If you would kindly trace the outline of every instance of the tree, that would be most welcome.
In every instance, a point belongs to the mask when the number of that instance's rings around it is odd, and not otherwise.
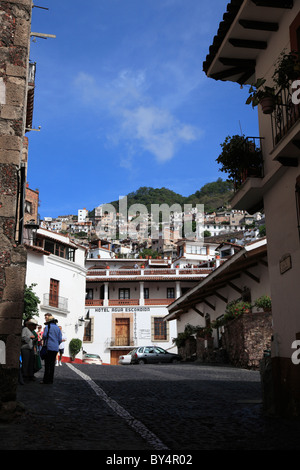
[[[39,297],[34,293],[33,289],[37,284],[34,284],[34,283],[29,286],[25,285],[24,296],[24,305],[23,320],[29,320],[29,319],[34,317],[34,315],[39,315],[38,305],[40,301]]]

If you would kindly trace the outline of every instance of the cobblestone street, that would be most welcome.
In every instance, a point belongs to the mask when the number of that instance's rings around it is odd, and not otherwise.
[[[18,386],[18,400],[25,408],[14,422],[0,424],[1,437],[0,450],[33,450],[50,449],[61,450],[158,451],[181,452],[207,450],[299,450],[300,422],[267,418],[262,413],[260,386],[260,376],[258,372],[228,367],[210,366],[187,363],[172,365],[140,365],[118,366],[66,365],[56,367],[54,385],[41,385],[42,370],[37,375],[37,381]]]

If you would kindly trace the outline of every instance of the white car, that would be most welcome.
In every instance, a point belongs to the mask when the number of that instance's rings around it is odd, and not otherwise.
[[[119,356],[119,364],[123,364],[124,365],[133,363],[132,362],[132,356],[135,351],[135,349],[130,351],[125,355],[123,355]]]
[[[95,364],[102,365],[102,361],[100,356],[96,354],[92,354],[86,353],[83,356],[83,360],[82,358],[83,363],[88,364]]]

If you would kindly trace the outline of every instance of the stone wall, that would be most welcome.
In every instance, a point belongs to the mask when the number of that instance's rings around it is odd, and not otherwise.
[[[20,170],[22,159],[26,115],[27,93],[32,2],[31,0],[7,0],[0,2],[0,149],[0,345],[1,349],[0,380],[0,412],[3,401],[15,400],[19,364],[21,327],[22,323],[24,289],[26,269],[26,253],[23,246],[16,243],[17,221],[17,209],[20,195]]]
[[[258,313],[253,313],[245,314],[236,319],[229,321],[224,327],[224,332],[222,336],[222,347],[217,348],[213,338],[191,338],[185,342],[185,346],[180,348],[179,351],[184,361],[195,360],[205,363],[226,363],[238,367],[259,370],[261,361],[264,357],[265,350],[269,350],[271,346],[272,332],[272,316],[271,312],[262,312]]]
[[[230,364],[240,367],[254,369],[259,369],[260,363],[264,356],[264,351],[271,348],[272,330],[272,316],[271,312],[261,312],[245,314],[236,319],[232,320],[226,324],[222,338],[222,346],[226,351]]]

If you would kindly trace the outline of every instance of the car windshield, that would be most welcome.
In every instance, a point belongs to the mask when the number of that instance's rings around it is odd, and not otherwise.
[[[156,347],[155,350],[156,352],[165,354],[167,352],[165,350],[159,347]]]
[[[88,358],[95,358],[99,359],[101,357],[99,355],[93,354],[85,354],[85,357]]]

